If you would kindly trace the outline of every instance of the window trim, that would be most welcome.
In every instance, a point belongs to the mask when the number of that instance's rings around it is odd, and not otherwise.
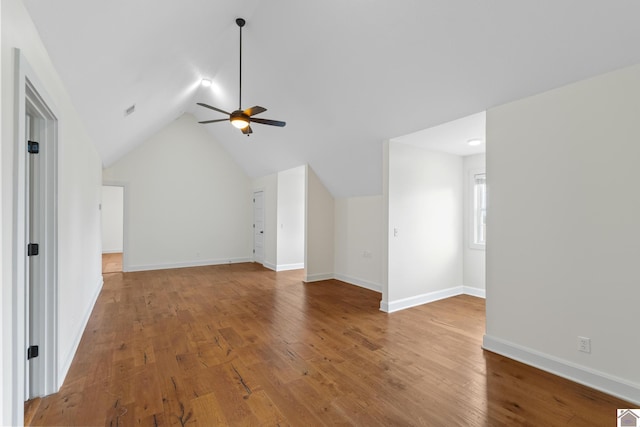
[[[486,237],[485,239],[485,243],[475,243],[476,231],[476,203],[475,176],[484,174],[486,180],[486,169],[484,168],[475,169],[469,170],[469,175],[468,179],[469,187],[468,197],[469,205],[469,219],[468,223],[469,231],[468,235],[469,239],[469,248],[477,250],[486,250]],[[486,197],[486,189],[485,191],[485,199]]]

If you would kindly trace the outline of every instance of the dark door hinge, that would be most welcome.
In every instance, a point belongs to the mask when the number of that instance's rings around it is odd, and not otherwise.
[[[36,154],[39,153],[39,143],[35,141],[28,141],[28,152],[32,154]]]
[[[27,248],[28,256],[34,256],[39,254],[39,244],[35,243],[29,243]]]
[[[34,346],[30,346],[27,350],[27,358],[28,360],[33,358],[38,357],[39,353],[39,346],[35,345]]]

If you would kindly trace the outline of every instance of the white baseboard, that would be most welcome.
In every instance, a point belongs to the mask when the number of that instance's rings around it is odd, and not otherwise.
[[[85,330],[94,307],[100,294],[104,283],[103,276],[99,276],[97,283],[96,288],[92,297],[92,301],[85,313],[82,320],[81,325],[76,332],[76,336],[73,342],[72,347],[64,359],[63,363],[59,365],[58,370],[56,389],[59,390],[63,384],[79,345],[83,334]]]
[[[264,267],[274,271],[277,271],[277,266],[268,262],[263,262],[263,265]]]
[[[486,290],[484,289],[467,286],[463,286],[463,292],[464,294],[482,298],[486,298]]]
[[[250,262],[253,262],[252,258],[248,257],[244,258],[230,258],[214,260],[201,260],[172,263],[129,266],[122,270],[126,272],[147,271],[180,268],[197,267],[202,266],[219,265]]]
[[[380,310],[389,313],[405,309],[447,298],[463,294],[469,295],[482,298],[486,297],[485,289],[476,288],[467,286],[459,286],[455,287],[407,298],[389,302],[381,301],[380,306]]]
[[[304,263],[297,263],[293,264],[278,264],[275,270],[279,272],[280,271],[287,271],[292,270],[303,269],[304,267]]]
[[[463,287],[460,286],[450,288],[419,295],[398,300],[385,302],[386,301],[381,301],[380,310],[390,313],[428,303],[458,295],[463,294]]]
[[[303,281],[308,283],[309,282],[321,281],[325,280],[329,280],[334,278],[334,275],[331,273],[315,273],[317,274],[306,275]]]
[[[121,253],[124,251],[121,249],[116,249],[114,250],[104,250],[103,249],[102,254],[110,254],[117,253]]]
[[[368,289],[374,291],[381,293],[382,291],[382,285],[375,283],[362,279],[340,274],[334,274],[335,279],[342,281],[346,283],[354,285]]]
[[[518,361],[603,392],[640,406],[640,385],[565,360],[491,336],[485,335],[483,339],[483,348],[487,350]]]

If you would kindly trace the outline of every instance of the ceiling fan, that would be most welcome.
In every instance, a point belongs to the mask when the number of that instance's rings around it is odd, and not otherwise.
[[[236,24],[238,25],[240,34],[240,45],[239,84],[239,105],[238,109],[230,113],[221,109],[202,103],[196,104],[230,116],[225,119],[217,119],[198,122],[204,124],[227,121],[228,119],[235,127],[240,129],[242,133],[248,136],[252,133],[250,122],[280,127],[284,127],[286,123],[282,121],[258,118],[252,117],[268,110],[260,106],[256,106],[243,110],[242,109],[241,94],[242,96],[242,29],[246,22],[243,18],[236,18]]]

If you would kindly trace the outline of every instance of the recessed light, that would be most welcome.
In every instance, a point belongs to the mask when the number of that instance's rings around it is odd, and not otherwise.
[[[212,83],[212,81],[208,79],[202,79],[201,81],[201,85],[204,87],[210,87]]]
[[[471,139],[467,141],[467,144],[470,146],[477,146],[481,144],[482,144],[483,140],[481,139],[475,138],[477,139]]]

